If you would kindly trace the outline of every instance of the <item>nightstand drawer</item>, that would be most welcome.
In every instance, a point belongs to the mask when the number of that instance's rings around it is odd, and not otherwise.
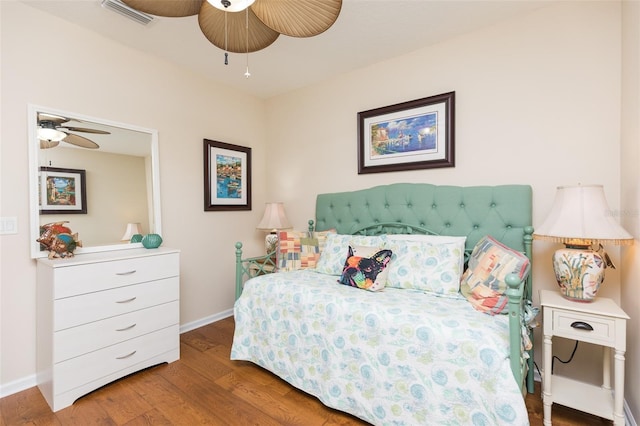
[[[584,313],[555,309],[553,312],[553,334],[558,336],[606,346],[613,347],[615,343],[616,335],[616,320],[613,318],[591,315]]]

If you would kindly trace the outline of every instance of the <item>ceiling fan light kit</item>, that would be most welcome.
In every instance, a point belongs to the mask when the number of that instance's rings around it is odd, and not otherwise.
[[[253,4],[256,0],[207,0],[210,4],[217,8],[217,9],[229,12],[238,12],[244,10]]]
[[[64,125],[72,119],[65,117],[43,113],[38,113],[37,121],[38,127],[37,132],[37,136],[40,141],[40,149],[48,149],[58,146],[60,141],[84,148],[93,149],[100,148],[97,143],[87,138],[70,132],[80,132],[106,135],[111,133],[103,130]]]
[[[269,46],[282,34],[293,37],[310,37],[318,35],[330,28],[337,19],[341,10],[342,0],[168,0],[164,1],[150,0],[121,0],[127,5],[141,12],[157,16],[180,17],[198,15],[198,21],[201,31],[212,44],[226,52],[241,53],[247,54],[261,50]],[[248,69],[244,76],[250,76]],[[225,53],[225,64],[228,64]]]
[[[38,139],[50,142],[58,142],[64,139],[68,135],[61,131],[60,131],[55,128],[55,124],[51,121],[44,120],[39,123],[38,132]]]

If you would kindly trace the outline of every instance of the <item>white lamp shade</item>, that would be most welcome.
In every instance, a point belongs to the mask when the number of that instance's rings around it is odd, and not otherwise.
[[[220,10],[231,12],[238,12],[244,10],[253,4],[255,0],[230,0],[226,1],[220,0],[207,0],[211,5]]]
[[[140,223],[128,223],[127,226],[126,230],[124,234],[121,239],[123,241],[130,241],[133,235],[140,234],[141,234],[141,227]]]
[[[570,243],[578,241],[588,244],[597,242],[603,244],[627,245],[633,243],[633,237],[617,223],[612,212],[607,203],[602,185],[559,186],[550,212],[542,224],[534,231],[534,238],[553,242]]]
[[[289,221],[286,216],[284,209],[283,203],[279,202],[266,203],[264,215],[257,226],[257,229],[270,230],[286,229],[291,228]]]

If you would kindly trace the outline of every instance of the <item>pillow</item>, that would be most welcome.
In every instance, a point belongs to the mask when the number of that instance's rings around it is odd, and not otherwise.
[[[339,281],[339,283],[371,291],[378,291],[384,289],[388,270],[388,265],[392,255],[392,251],[388,249],[380,249],[375,247],[349,246],[344,266]]]
[[[508,287],[505,281],[506,274],[514,273],[523,280],[529,272],[530,264],[529,260],[524,254],[505,246],[490,236],[484,236],[475,246],[470,257],[468,267],[463,275],[461,283],[461,292],[477,310],[490,314],[507,313],[505,309],[508,299],[505,293]]]
[[[458,297],[460,288],[460,282],[464,267],[464,253],[466,237],[439,236],[427,235],[389,235],[387,245],[393,252],[392,262],[390,266],[386,285],[390,287],[409,289],[414,289],[441,295]]]
[[[328,230],[322,231],[316,231],[312,232],[312,237],[317,239],[318,240],[319,248],[319,253],[322,253],[323,250],[326,245],[326,241],[329,234],[333,234],[337,233],[336,229],[333,228]]]
[[[329,231],[315,232],[311,233],[298,231],[280,231],[278,234],[278,242],[276,254],[276,266],[279,271],[289,271],[310,268],[315,268],[326,241],[328,233],[335,233],[335,230],[327,230]]]
[[[386,240],[385,236],[363,236],[339,234],[331,233],[327,235],[326,244],[317,263],[316,270],[318,272],[331,275],[341,275],[344,264],[346,260],[349,245],[356,246],[365,246],[378,247],[382,248]]]

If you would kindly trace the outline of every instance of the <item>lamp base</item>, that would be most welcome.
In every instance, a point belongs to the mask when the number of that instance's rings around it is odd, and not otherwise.
[[[589,302],[593,301],[600,286],[604,281],[606,262],[600,254],[587,247],[569,247],[555,251],[553,257],[553,262],[556,279],[560,288],[561,294],[566,298],[574,301],[583,302]]]
[[[265,240],[265,246],[266,254],[274,253],[277,249],[278,240],[278,236],[276,232],[273,231],[266,235]]]

